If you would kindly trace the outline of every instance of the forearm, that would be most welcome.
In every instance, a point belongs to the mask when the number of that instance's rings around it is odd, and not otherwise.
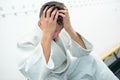
[[[68,34],[69,34],[71,38],[84,48],[86,49],[86,47],[83,40],[82,40],[81,36],[77,34],[77,31],[76,33],[72,27],[66,30]]]
[[[46,62],[47,63],[48,63],[50,55],[51,49],[51,43],[52,39],[51,35],[44,33],[43,34],[41,43],[43,50],[44,55]]]

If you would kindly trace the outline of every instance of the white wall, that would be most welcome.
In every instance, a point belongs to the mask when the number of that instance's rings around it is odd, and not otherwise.
[[[69,9],[71,20],[73,26],[75,30],[79,32],[91,42],[93,43],[94,48],[93,53],[98,54],[99,56],[103,54],[110,49],[119,44],[120,44],[120,32],[119,34],[120,28],[120,1],[118,0],[65,0],[61,0],[61,2],[64,2],[67,6]],[[21,58],[22,54],[17,50],[16,45],[18,39],[22,34],[26,33],[30,30],[33,29],[36,24],[37,24],[39,9],[42,4],[49,0],[10,0],[12,1],[6,0],[0,0],[0,46],[0,80],[25,80],[25,79],[20,73],[17,66]]]

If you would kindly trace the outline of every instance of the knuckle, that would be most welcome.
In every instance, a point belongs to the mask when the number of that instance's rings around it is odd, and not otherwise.
[[[66,13],[68,13],[67,9],[65,12]]]
[[[52,20],[50,20],[49,23],[52,23]]]
[[[46,19],[44,20],[47,22],[50,20]]]
[[[50,24],[54,23],[53,22],[52,18],[50,21],[47,22]]]
[[[56,14],[54,13],[50,14],[53,16]]]
[[[52,12],[51,11],[50,8],[47,12],[48,13]]]

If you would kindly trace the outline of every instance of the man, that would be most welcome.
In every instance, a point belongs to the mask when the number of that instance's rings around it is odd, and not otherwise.
[[[64,4],[59,2],[53,1],[46,3],[42,6],[40,13],[40,18],[38,22],[38,26],[34,33],[26,38],[18,42],[18,47],[24,50],[24,52],[32,53],[31,55],[24,60],[23,60],[19,66],[20,71],[30,80],[118,80],[118,79],[108,68],[99,58],[92,54],[90,54],[92,47],[91,43],[90,43],[78,33],[73,29],[71,24],[68,12],[68,10],[64,5]]]

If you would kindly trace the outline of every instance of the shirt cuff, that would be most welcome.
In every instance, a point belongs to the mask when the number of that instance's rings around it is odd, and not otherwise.
[[[46,64],[47,68],[52,69],[54,69],[54,64],[52,58],[51,60],[51,55],[48,62],[48,64]]]

